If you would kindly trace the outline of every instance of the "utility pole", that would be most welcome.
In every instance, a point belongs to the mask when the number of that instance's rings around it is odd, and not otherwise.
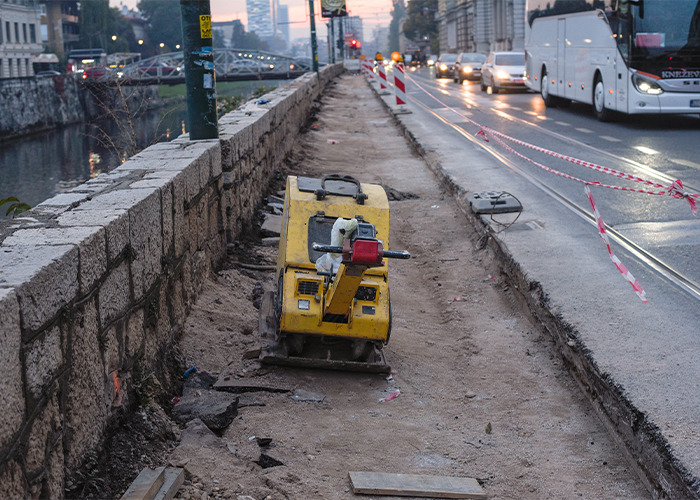
[[[334,27],[335,22],[334,21],[334,17],[330,17],[330,29],[328,39],[329,37],[329,42],[331,53],[331,62],[334,63],[336,62],[335,38],[334,33],[335,32]]]
[[[343,62],[345,57],[344,52],[344,40],[343,19],[339,19],[339,43],[338,41],[341,62]]]
[[[186,83],[186,97],[189,133],[191,140],[210,139],[218,138],[218,125],[213,48],[210,0],[180,0],[182,19],[183,49]]]
[[[318,74],[319,70],[318,65],[317,42],[316,33],[315,19],[314,6],[314,0],[309,0],[310,14],[310,24],[311,38],[312,60],[312,64],[313,70]]]

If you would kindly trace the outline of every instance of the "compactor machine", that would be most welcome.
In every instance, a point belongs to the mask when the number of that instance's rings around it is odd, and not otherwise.
[[[330,175],[320,179],[316,178],[289,176],[287,180],[276,273],[277,291],[266,293],[260,309],[261,361],[265,363],[374,372],[388,372],[390,368],[381,349],[389,340],[391,329],[391,312],[387,262],[389,258],[409,259],[411,254],[388,250],[389,226],[389,203],[384,189],[379,185],[363,184],[351,176]]]

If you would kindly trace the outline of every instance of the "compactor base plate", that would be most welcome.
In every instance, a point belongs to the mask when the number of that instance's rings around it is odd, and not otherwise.
[[[266,292],[263,298],[260,309],[259,326],[261,346],[260,361],[266,364],[273,364],[287,366],[328,369],[372,373],[390,373],[391,369],[386,360],[383,350],[372,349],[367,357],[367,361],[356,361],[349,359],[352,350],[349,341],[335,341],[323,343],[321,336],[308,335],[300,355],[293,355],[289,353],[289,348],[277,339],[277,322],[274,312],[274,292]]]

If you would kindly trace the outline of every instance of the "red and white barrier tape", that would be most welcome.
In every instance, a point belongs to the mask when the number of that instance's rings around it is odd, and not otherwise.
[[[645,292],[639,283],[619,259],[612,250],[602,217],[599,212],[589,186],[595,186],[617,190],[634,192],[655,195],[667,195],[677,199],[684,199],[688,201],[692,214],[697,217],[697,199],[700,198],[700,194],[687,193],[681,180],[676,180],[668,186],[630,174],[565,155],[530,144],[484,126],[457,111],[455,111],[463,120],[480,128],[475,135],[483,138],[486,142],[490,142],[489,137],[508,151],[525,160],[551,173],[574,181],[583,183],[586,195],[591,205],[598,228],[599,234],[605,243],[611,259],[616,267],[632,286],[638,296],[643,302],[647,303]],[[603,173],[624,179],[661,189],[655,190],[649,190],[604,184],[598,181],[585,180],[548,167],[518,152],[506,144],[503,140],[506,140],[550,156]],[[417,82],[412,80],[413,84],[445,107],[450,107],[430,93]]]

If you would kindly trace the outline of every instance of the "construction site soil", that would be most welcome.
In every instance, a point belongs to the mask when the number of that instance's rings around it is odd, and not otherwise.
[[[175,404],[163,402],[179,394],[161,395],[162,408],[152,401],[127,420],[108,442],[108,450],[97,467],[102,470],[81,496],[118,498],[144,466],[168,464],[185,468],[186,480],[176,498],[189,499],[230,498],[244,500],[388,498],[353,494],[349,471],[389,472],[476,478],[490,499],[640,499],[651,498],[545,336],[521,306],[517,293],[501,275],[497,261],[421,158],[415,154],[362,76],[344,75],[330,85],[270,193],[283,189],[286,175],[320,176],[334,172],[385,186],[391,201],[391,234],[378,236],[389,240],[391,250],[409,250],[412,259],[389,262],[394,330],[385,351],[393,376],[262,366],[254,357],[258,342],[258,307],[262,290],[273,290],[277,247],[264,245],[256,229],[234,245],[225,265],[211,276],[187,319],[178,348],[182,367],[197,366],[198,376],[209,374],[212,380],[257,389],[228,397],[239,397],[237,413],[230,424],[214,433],[198,419],[176,422]],[[200,398],[204,407],[214,392],[204,386],[190,390],[189,399]],[[398,398],[380,401],[399,390]],[[498,216],[506,224],[514,215]]]

